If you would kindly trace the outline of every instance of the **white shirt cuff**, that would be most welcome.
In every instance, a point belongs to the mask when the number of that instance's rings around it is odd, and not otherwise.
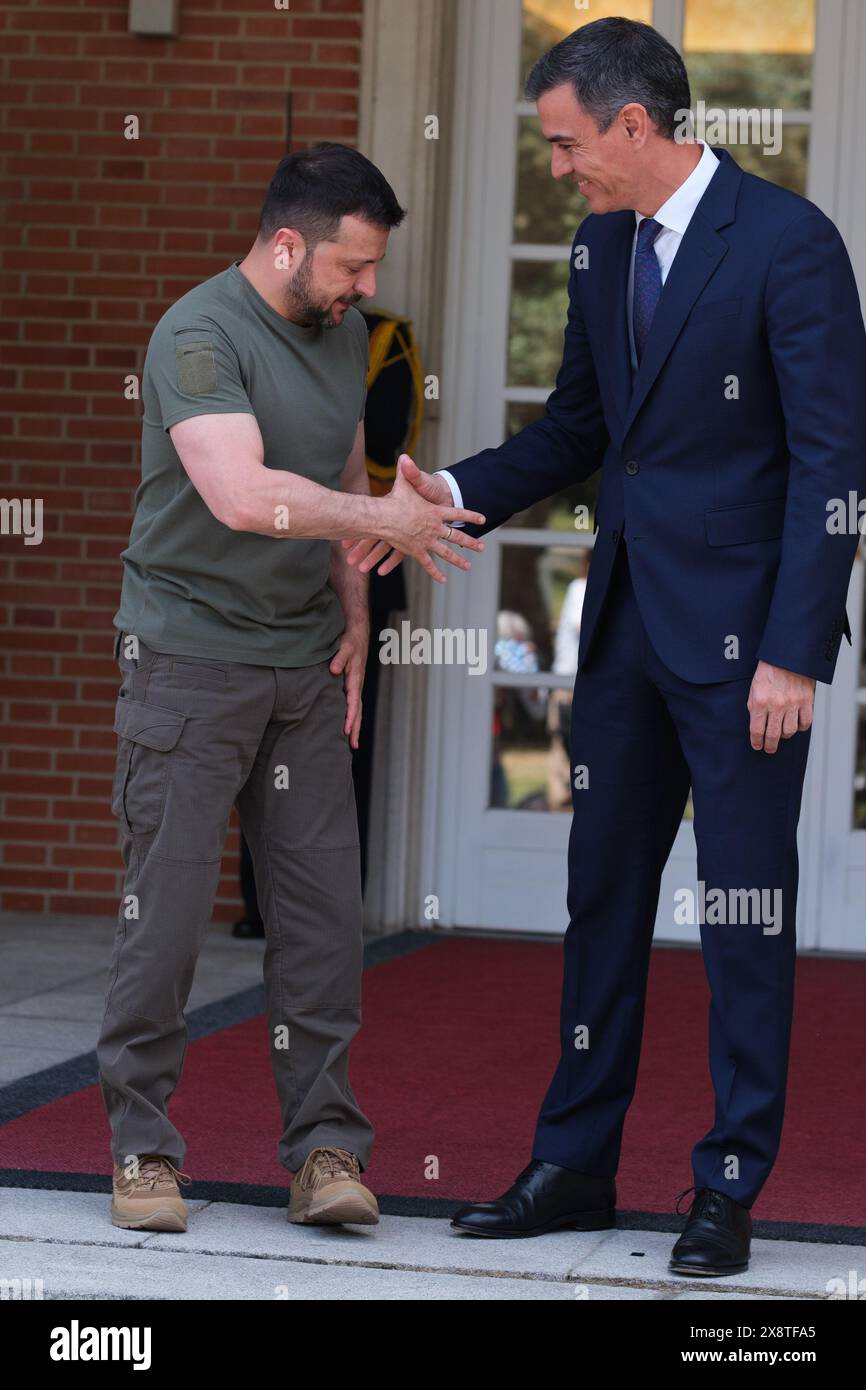
[[[452,495],[453,505],[458,508],[464,509],[464,505],[461,492],[459,486],[454,478],[448,470],[438,470],[436,475],[443,478],[447,483]],[[465,523],[457,521],[449,524],[453,525],[455,528],[462,527]]]

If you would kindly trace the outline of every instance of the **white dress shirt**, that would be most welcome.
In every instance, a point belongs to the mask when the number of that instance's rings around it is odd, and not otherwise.
[[[699,141],[702,145],[702,155],[692,172],[654,215],[654,220],[662,225],[662,230],[657,234],[653,246],[660,267],[662,284],[664,284],[683,236],[694,212],[720,162],[708,144]],[[630,353],[633,372],[637,370],[637,361],[634,341],[632,313],[635,250],[637,239],[637,229],[645,215],[635,211],[636,224],[630,262],[627,295]]]
[[[664,228],[656,236],[653,246],[660,267],[662,284],[664,284],[683,236],[694,212],[720,162],[706,142],[697,142],[702,145],[701,157],[689,176],[660,207],[653,217]],[[632,314],[635,249],[637,238],[637,228],[645,216],[635,210],[635,230],[630,261],[627,295],[630,352],[633,373],[638,369],[634,340]],[[464,507],[458,483],[446,468],[437,472],[448,483],[455,507]]]

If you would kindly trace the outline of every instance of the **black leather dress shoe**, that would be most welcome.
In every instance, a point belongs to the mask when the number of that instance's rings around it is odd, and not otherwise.
[[[727,1195],[710,1188],[699,1188],[696,1192],[685,1228],[673,1248],[669,1269],[675,1273],[716,1276],[742,1272],[748,1268],[752,1225],[750,1212]]]
[[[453,1216],[451,1224],[458,1230],[480,1236],[507,1238],[538,1236],[562,1228],[590,1231],[606,1229],[615,1226],[616,1187],[614,1178],[589,1176],[540,1160],[532,1160],[507,1191],[495,1200],[461,1207]]]

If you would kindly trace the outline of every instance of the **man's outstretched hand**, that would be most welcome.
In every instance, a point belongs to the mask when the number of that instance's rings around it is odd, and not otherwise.
[[[451,492],[444,479],[422,472],[408,455],[402,454],[399,459],[394,486],[383,502],[391,505],[389,524],[393,531],[404,527],[410,540],[407,545],[398,537],[382,539],[368,537],[342,540],[347,562],[367,573],[379,564],[378,573],[383,576],[391,572],[409,553],[438,582],[445,582],[445,577],[432,560],[433,555],[463,570],[471,569],[471,563],[449,547],[457,545],[479,552],[485,549],[483,541],[453,528],[448,535],[448,528],[454,521],[484,524],[484,515],[454,507]]]
[[[747,706],[750,716],[750,740],[752,749],[773,754],[777,751],[780,739],[786,739],[811,727],[816,683],[814,679],[759,661],[752,681]]]

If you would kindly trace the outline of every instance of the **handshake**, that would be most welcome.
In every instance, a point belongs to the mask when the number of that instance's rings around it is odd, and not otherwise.
[[[343,539],[347,563],[366,573],[378,565],[379,575],[389,574],[408,554],[437,582],[445,583],[445,576],[434,561],[434,556],[465,571],[471,568],[471,562],[450,547],[454,545],[479,552],[484,550],[484,542],[456,529],[453,523],[485,524],[483,514],[454,507],[448,483],[442,478],[422,472],[408,455],[402,453],[398,460],[397,473],[392,491],[378,502],[381,517],[374,536]]]

